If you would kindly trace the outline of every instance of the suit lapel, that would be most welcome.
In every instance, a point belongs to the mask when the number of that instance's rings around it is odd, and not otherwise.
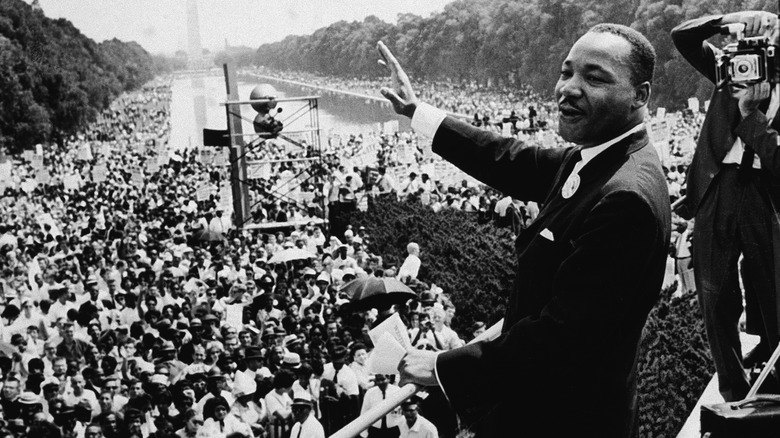
[[[614,167],[617,163],[621,163],[631,154],[646,145],[648,141],[648,136],[646,130],[642,130],[629,136],[617,143],[609,147],[594,158],[579,171],[581,182],[577,192],[588,191],[587,185],[603,175],[609,168]],[[570,162],[575,148],[573,148],[557,176],[553,188],[547,198],[545,206],[541,211],[534,224],[544,223],[544,219],[568,204],[576,201],[577,193],[567,200],[561,194],[561,187],[573,169],[575,163]]]

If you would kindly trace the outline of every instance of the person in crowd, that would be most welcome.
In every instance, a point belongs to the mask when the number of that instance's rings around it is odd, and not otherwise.
[[[412,280],[416,280],[421,266],[420,253],[420,249],[418,244],[414,242],[410,242],[407,246],[406,250],[408,255],[401,266],[398,271],[398,277],[401,281],[408,282]]]
[[[775,159],[780,125],[776,117],[780,96],[772,91],[768,81],[751,85],[735,78],[714,91],[688,173],[685,199],[681,204],[680,215],[687,219],[695,217],[691,251],[696,289],[718,378],[720,392],[727,401],[742,400],[749,390],[750,384],[743,366],[764,362],[780,341],[780,318],[777,302],[780,297],[780,272],[777,267],[777,254],[780,249],[780,225],[777,220],[780,193],[773,181],[780,170]],[[744,25],[744,37],[771,37],[776,45],[778,36],[774,33],[777,15],[769,12],[747,11],[698,18],[681,24],[672,30],[672,38],[677,49],[690,64],[713,83],[717,81],[716,64],[720,51],[707,41],[729,25]],[[747,332],[761,336],[761,342],[747,365],[742,355],[738,324],[743,308],[739,277],[740,271],[745,290]],[[742,255],[745,259],[740,270],[738,261]]]
[[[239,434],[244,437],[252,437],[253,435],[249,425],[243,422],[230,413],[230,407],[228,401],[221,396],[217,396],[208,400],[204,408],[204,423],[198,430],[196,434],[196,438],[226,438],[234,434]]]
[[[418,410],[419,404],[417,398],[413,397],[402,403],[401,407],[404,419],[404,421],[399,422],[398,429],[400,438],[438,438],[438,432],[435,426],[429,421],[419,414]]]
[[[292,415],[295,422],[291,430],[291,437],[302,438],[325,438],[324,429],[313,413],[313,406],[310,394],[307,392],[296,394],[296,396],[292,403]]]
[[[587,433],[603,436],[637,436],[636,384],[637,352],[645,321],[661,290],[671,229],[668,187],[661,164],[644,128],[655,60],[655,51],[643,35],[623,25],[605,24],[595,26],[576,41],[563,62],[555,93],[559,109],[559,134],[574,147],[547,149],[525,146],[514,139],[479,130],[431,106],[419,102],[405,72],[383,42],[377,46],[391,74],[392,88],[381,89],[397,113],[412,118],[413,128],[433,139],[433,150],[488,185],[514,197],[546,204],[532,226],[521,234],[516,244],[518,256],[516,284],[508,299],[503,335],[493,341],[480,342],[441,353],[418,349],[408,352],[400,366],[402,384],[411,382],[427,386],[440,386],[462,419],[476,430],[478,436],[499,436],[519,423],[526,434],[559,437]],[[571,421],[559,422],[547,407],[563,396],[587,393],[599,400],[574,413]]]
[[[375,385],[368,389],[363,399],[361,410],[361,414],[368,411],[385,399],[400,390],[398,386],[390,383],[386,375],[382,374],[377,374],[374,381]],[[394,412],[383,417],[361,434],[362,437],[375,438],[396,438],[400,435],[400,430],[398,426],[399,420],[397,413]]]

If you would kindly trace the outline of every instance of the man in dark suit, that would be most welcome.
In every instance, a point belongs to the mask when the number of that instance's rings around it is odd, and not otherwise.
[[[622,437],[638,435],[636,381],[638,345],[647,316],[657,299],[663,279],[671,226],[668,189],[658,156],[649,142],[643,122],[650,93],[655,54],[651,44],[639,33],[622,25],[596,25],[576,42],[563,63],[555,93],[559,108],[559,131],[562,137],[577,146],[544,150],[476,128],[417,101],[407,76],[384,44],[378,44],[392,75],[393,89],[382,90],[397,112],[410,117],[417,132],[433,134],[433,150],[475,177],[514,198],[544,204],[536,221],[520,234],[515,244],[518,258],[516,284],[507,305],[502,335],[494,341],[477,343],[446,352],[417,351],[407,354],[400,366],[402,381],[441,387],[460,417],[476,431],[478,437],[494,436],[555,437],[585,436]]]
[[[713,358],[719,378],[720,392],[727,401],[741,400],[749,390],[748,376],[744,370],[738,326],[743,307],[738,275],[738,260],[743,254],[742,276],[745,292],[748,332],[762,336],[762,342],[756,350],[757,355],[766,358],[777,343],[780,331],[778,313],[778,257],[773,256],[780,251],[780,233],[775,208],[779,199],[780,151],[777,146],[777,120],[770,126],[771,113],[776,112],[778,101],[773,97],[774,105],[770,105],[770,84],[766,82],[749,87],[732,85],[716,89],[712,97],[687,177],[686,198],[678,212],[684,219],[695,217],[692,253],[695,281]],[[777,17],[767,12],[749,11],[694,19],[677,26],[671,33],[676,47],[689,63],[712,82],[716,82],[715,67],[718,50],[706,41],[728,24],[745,24],[745,37],[763,36],[774,29]]]

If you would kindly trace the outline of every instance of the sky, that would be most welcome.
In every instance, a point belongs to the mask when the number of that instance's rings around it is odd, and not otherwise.
[[[309,34],[340,20],[359,21],[370,15],[374,15],[385,21],[395,23],[398,13],[412,13],[425,17],[442,10],[444,6],[453,0],[274,0],[197,0],[202,46],[213,51],[224,49],[226,41],[231,46],[243,45],[255,48],[262,44],[278,41],[291,34],[300,35]],[[67,18],[85,35],[99,42],[108,39],[117,38],[124,41],[136,41],[152,54],[172,54],[178,50],[187,50],[186,0],[38,0],[45,15],[51,18]]]

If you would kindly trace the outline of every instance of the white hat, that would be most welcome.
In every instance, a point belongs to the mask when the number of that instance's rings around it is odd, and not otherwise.
[[[328,283],[332,282],[331,281],[330,275],[325,271],[324,271],[320,273],[316,279],[316,281],[324,281]]]
[[[235,374],[234,383],[234,387],[233,392],[234,396],[239,397],[243,395],[247,395],[254,394],[257,389],[257,385],[255,380],[243,372],[238,370]]]

